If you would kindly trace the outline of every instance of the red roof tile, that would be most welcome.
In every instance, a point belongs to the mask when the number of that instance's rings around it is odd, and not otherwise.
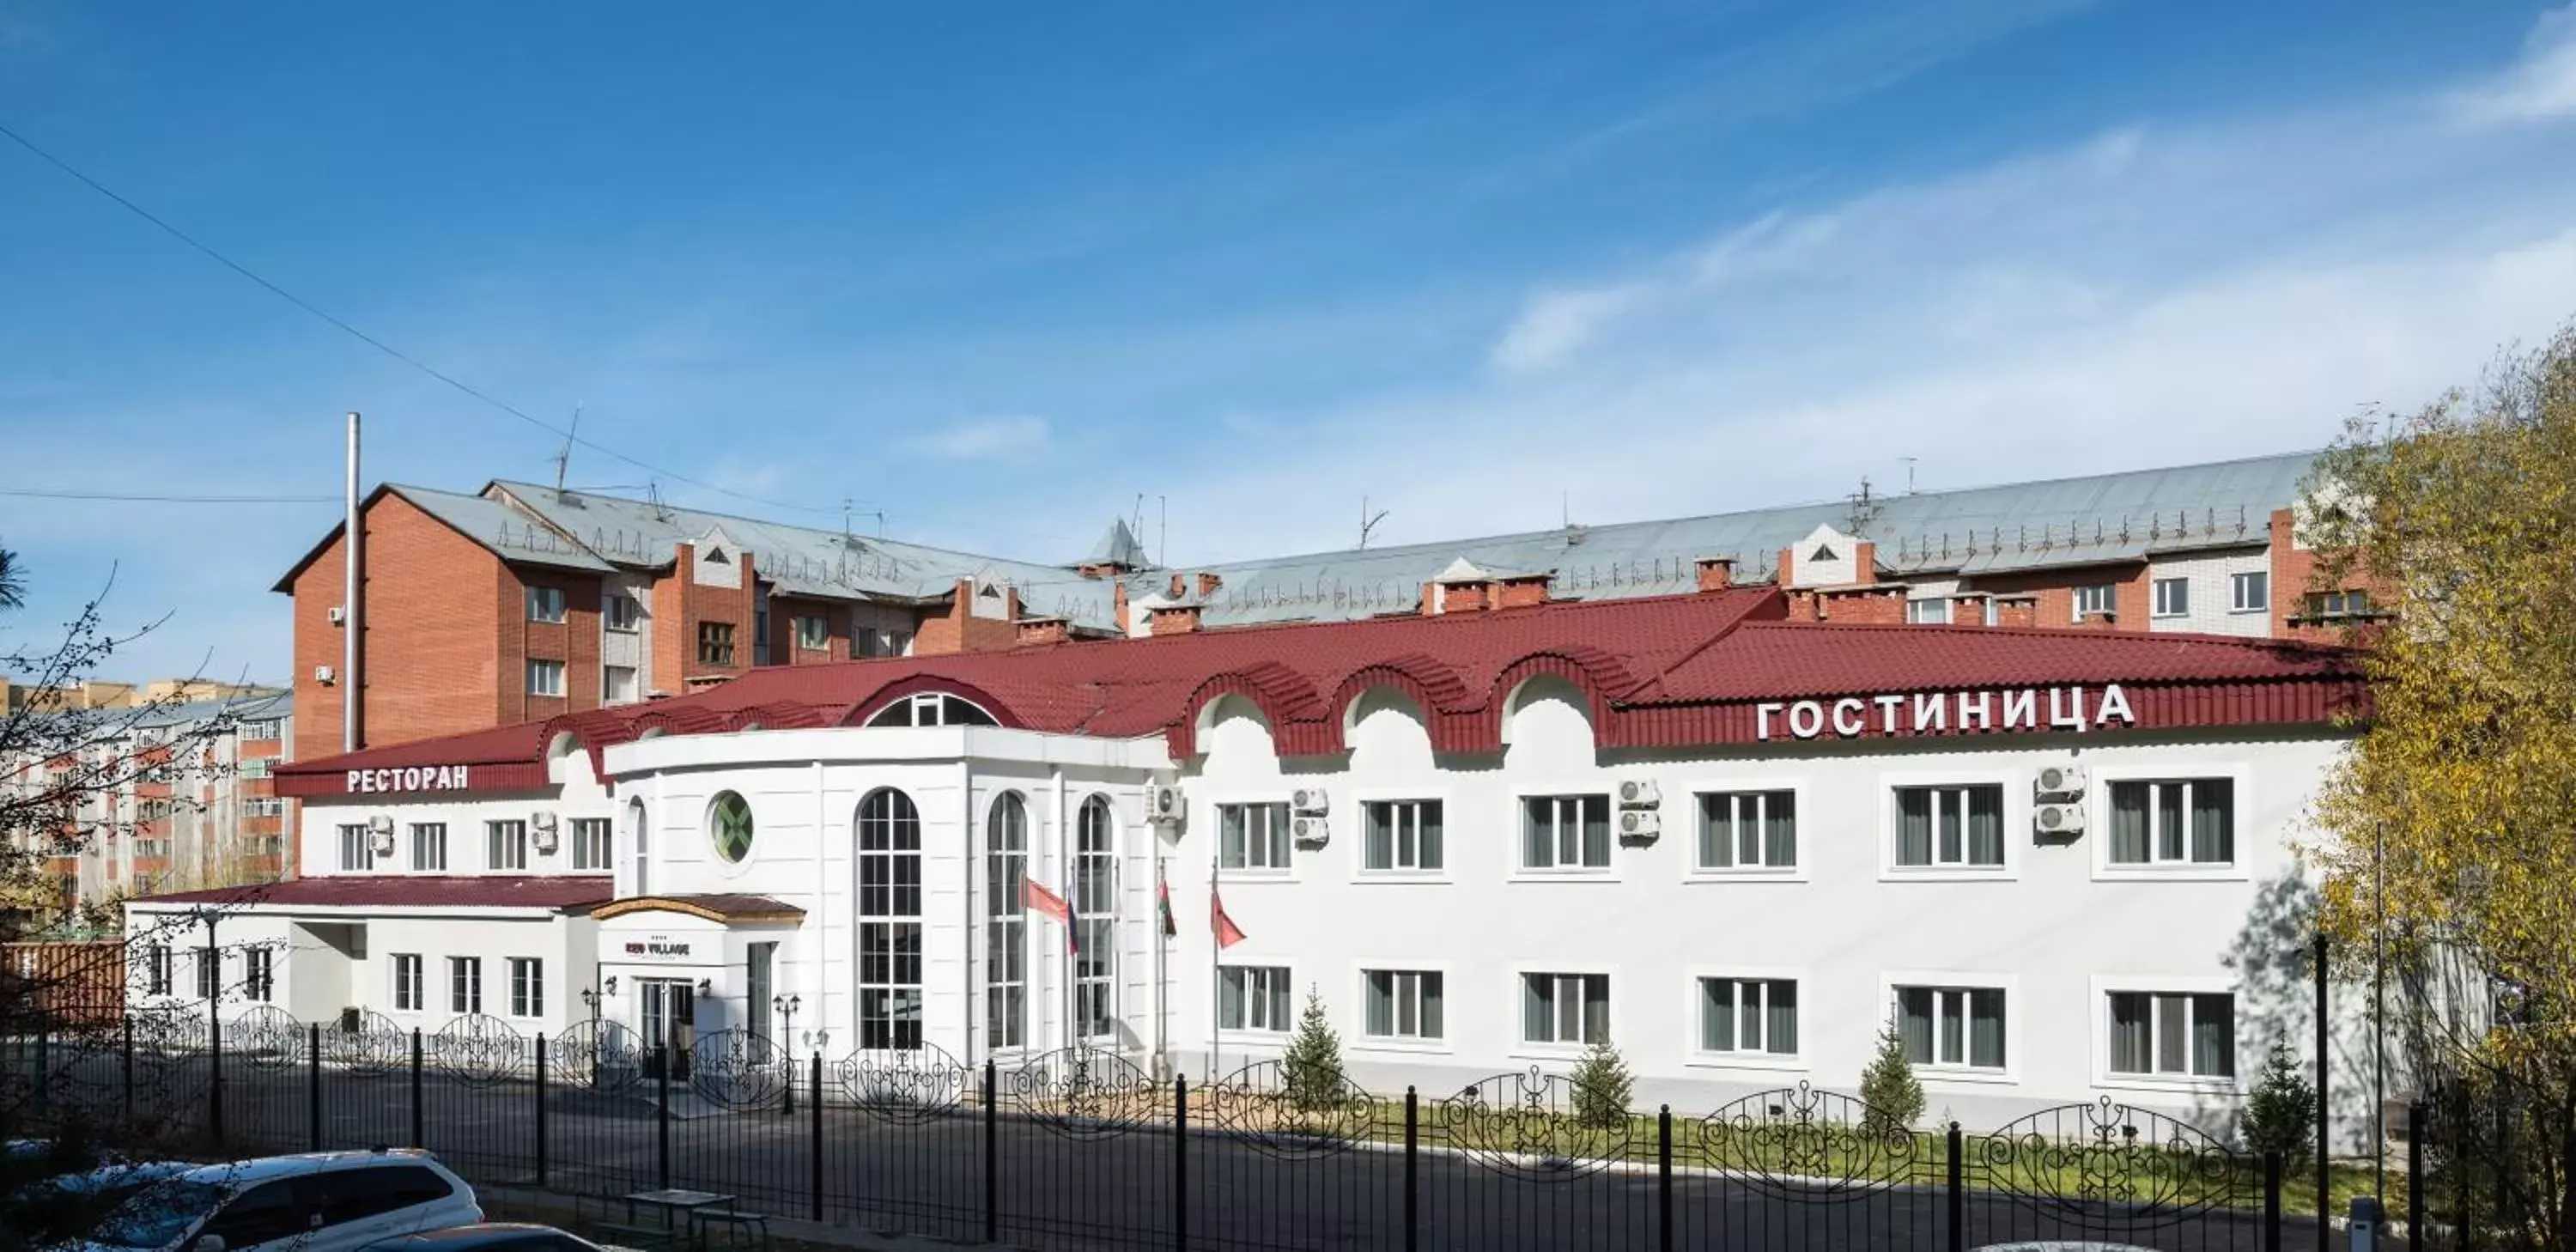
[[[612,878],[601,876],[535,876],[372,875],[352,874],[302,878],[278,883],[188,891],[136,898],[128,903],[151,905],[191,905],[316,907],[393,909],[419,907],[507,907],[583,910],[613,898]]]
[[[2258,638],[2171,633],[2122,633],[2096,630],[1774,622],[1757,622],[1733,631],[1628,695],[1621,703],[1648,704],[1797,698],[1957,688],[2350,677],[2355,671],[2348,649]]]

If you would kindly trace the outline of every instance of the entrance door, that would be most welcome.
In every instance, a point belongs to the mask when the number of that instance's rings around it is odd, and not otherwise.
[[[690,1076],[696,1035],[694,983],[684,980],[658,979],[639,979],[642,1001],[643,1042],[646,1048],[664,1047],[671,1062],[671,1078],[684,1081]],[[649,1075],[652,1055],[648,1052],[647,1062]]]

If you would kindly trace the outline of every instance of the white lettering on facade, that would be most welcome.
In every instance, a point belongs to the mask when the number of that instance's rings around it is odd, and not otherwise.
[[[1874,698],[1880,710],[1880,732],[1884,735],[1892,735],[1896,734],[1897,718],[1905,702],[1905,697],[1898,695],[1882,695]]]
[[[1782,702],[1764,702],[1756,705],[1757,723],[1757,739],[1768,740],[1771,736],[1771,717],[1786,707]]]
[[[1974,694],[1972,705],[1970,693],[1961,693],[1958,697],[1958,729],[1963,733],[1970,729],[1972,716],[1977,729],[1992,729],[1992,712],[1989,693],[1980,692]]]
[[[2004,695],[2002,726],[2007,730],[2018,728],[2036,728],[2038,724],[2036,708],[2036,691],[2025,689],[2020,691],[2008,692]]]
[[[1827,701],[1767,702],[1756,704],[1756,740],[1773,739],[1775,715],[1785,712],[1787,731],[1798,739],[1818,738],[1829,726],[1835,737],[1850,738],[1869,732],[1869,706],[1877,705],[1877,733],[1923,735],[1950,730],[2039,730],[2042,726],[2038,687],[2002,690],[1916,693],[1909,699],[1903,695],[1846,696]],[[2102,688],[2088,718],[2087,689],[2080,686],[2047,688],[2046,727],[2081,732],[2115,723],[2134,728],[2138,720],[2124,690],[2115,683]]]
[[[461,764],[441,766],[363,769],[345,771],[344,790],[350,793],[392,793],[426,791],[466,790],[471,788],[470,766]]]
[[[2132,726],[2136,725],[2136,719],[2121,687],[2116,684],[2109,684],[2103,691],[2095,717],[2095,725],[2106,724],[2115,717],[2125,724]]]
[[[1832,713],[1832,723],[1837,736],[1849,737],[1858,735],[1863,729],[1864,700],[1846,697],[1835,702]]]
[[[1913,729],[1917,734],[1946,729],[1949,700],[1946,694],[1938,693],[1923,693],[1916,696],[1913,702]]]
[[[2080,733],[2086,729],[2083,688],[2051,688],[2049,694],[2049,719],[2051,726],[2068,728]],[[2071,710],[2065,698],[2071,696]]]
[[[1813,738],[1821,731],[1824,718],[1823,707],[1817,701],[1801,701],[1790,707],[1788,719],[1792,734],[1801,739]]]

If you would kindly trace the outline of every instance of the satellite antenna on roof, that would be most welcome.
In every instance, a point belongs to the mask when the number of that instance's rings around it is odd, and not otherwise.
[[[576,436],[583,405],[577,401],[570,426],[565,433],[565,439],[556,459],[555,490],[559,498],[564,493],[569,457]]]

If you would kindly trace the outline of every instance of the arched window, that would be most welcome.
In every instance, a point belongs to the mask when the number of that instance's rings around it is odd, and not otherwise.
[[[1084,801],[1078,813],[1076,850],[1071,888],[1078,926],[1075,988],[1077,1021],[1082,1039],[1114,1035],[1116,872],[1116,821],[1107,797],[1095,794]]]
[[[627,808],[629,834],[627,843],[632,850],[632,881],[630,895],[639,896],[651,894],[651,868],[647,811],[643,800],[639,798],[631,801]]]
[[[747,857],[752,847],[754,835],[754,818],[748,802],[738,793],[729,790],[719,792],[710,803],[707,822],[708,833],[716,854],[727,863],[740,863]]]
[[[862,798],[857,819],[859,866],[859,1046],[865,1050],[916,1050],[922,1043],[921,821],[912,800],[899,790],[879,789]]]
[[[925,692],[898,699],[870,717],[865,724],[870,727],[934,726],[993,726],[999,724],[991,714],[976,704],[956,696],[934,692]]]
[[[995,798],[986,823],[988,1048],[995,1050],[1020,1048],[1026,1045],[1026,920],[1022,889],[1028,862],[1027,814],[1024,800],[1017,792],[1006,792]]]

